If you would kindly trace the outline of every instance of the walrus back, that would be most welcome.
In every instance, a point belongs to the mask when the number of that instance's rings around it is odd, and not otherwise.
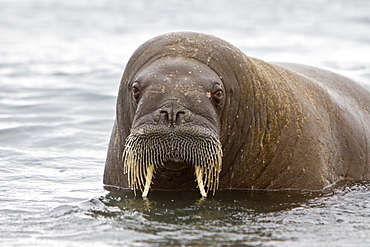
[[[345,77],[329,71],[309,66],[290,63],[279,63],[278,65],[294,72],[306,78],[303,82],[311,84],[311,86],[316,87],[315,93],[316,97],[321,99],[322,108],[327,112],[321,114],[328,116],[326,121],[321,122],[327,124],[328,136],[331,148],[331,166],[339,180],[370,180],[370,113],[370,91],[361,85]]]

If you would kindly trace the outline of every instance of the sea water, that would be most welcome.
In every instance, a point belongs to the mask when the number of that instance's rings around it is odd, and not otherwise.
[[[115,115],[115,103],[120,79],[126,62],[137,47],[148,39],[160,34],[172,31],[195,31],[213,34],[234,44],[248,55],[268,61],[280,61],[302,63],[325,68],[349,77],[370,88],[370,0],[316,0],[305,1],[283,0],[234,0],[194,0],[184,1],[148,0],[124,1],[82,0],[78,1],[0,0],[0,246],[233,246],[370,246],[370,183],[346,184],[334,190],[320,193],[304,192],[224,191],[204,200],[197,191],[167,192],[150,192],[148,199],[135,198],[131,191],[107,191],[103,189],[102,178],[108,143]]]

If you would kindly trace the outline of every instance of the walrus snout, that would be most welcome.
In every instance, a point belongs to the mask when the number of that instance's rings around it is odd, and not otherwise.
[[[161,116],[160,119],[164,124],[169,125],[179,125],[181,122],[185,113],[184,111],[173,111],[173,109],[168,109],[170,110],[161,110],[160,115]]]
[[[197,183],[203,197],[206,197],[209,190],[215,192],[218,185],[222,162],[222,146],[216,133],[209,129],[201,126],[193,125],[183,125],[172,128],[159,124],[155,125],[145,125],[131,131],[130,135],[127,137],[124,150],[122,156],[122,160],[124,169],[124,173],[128,175],[128,180],[129,186],[135,190],[138,188],[143,191],[143,197],[147,196],[152,183],[153,175],[163,168],[168,171],[182,171],[194,167]],[[160,182],[165,184],[165,181]]]
[[[176,102],[170,101],[169,101],[157,110],[154,120],[159,123],[168,126],[172,127],[181,125],[192,120],[192,115],[191,111],[187,109],[183,106]]]

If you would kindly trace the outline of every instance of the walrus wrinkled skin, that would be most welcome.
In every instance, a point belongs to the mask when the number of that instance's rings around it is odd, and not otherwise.
[[[320,190],[343,180],[370,180],[370,94],[368,90],[347,78],[331,72],[309,66],[286,63],[269,63],[247,56],[236,47],[214,36],[199,33],[181,32],[165,34],[149,40],[137,49],[127,64],[121,82],[118,96],[116,118],[109,146],[104,175],[104,185],[126,188],[141,189],[146,197],[149,189],[179,190],[200,188],[202,196],[207,196],[208,190],[223,189],[258,189],[279,190],[283,189]]]

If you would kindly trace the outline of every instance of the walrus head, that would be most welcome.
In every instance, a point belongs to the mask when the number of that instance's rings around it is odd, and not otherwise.
[[[223,83],[217,74],[206,65],[192,58],[184,58],[180,56],[166,56],[143,66],[133,78],[129,84],[129,88],[131,92],[132,106],[135,110],[130,133],[126,139],[122,159],[124,167],[124,172],[128,174],[128,184],[134,190],[138,188],[143,191],[143,196],[147,196],[154,175],[159,169],[161,173],[178,173],[189,172],[189,168],[193,167],[195,171],[195,177],[202,196],[206,197],[208,190],[213,190],[217,188],[222,159],[222,147],[219,138],[219,121],[217,112],[224,99]]]
[[[133,53],[127,64],[121,80],[117,101],[116,119],[110,142],[104,175],[104,184],[124,188],[141,189],[145,197],[150,189],[178,190],[194,189],[197,184],[203,197],[210,191],[215,191],[217,187],[230,188],[249,180],[241,176],[233,176],[237,173],[246,173],[250,166],[237,166],[241,169],[235,169],[234,163],[246,158],[246,164],[255,164],[255,154],[261,154],[261,142],[266,136],[259,126],[267,117],[262,108],[266,99],[265,94],[259,94],[263,79],[259,77],[260,71],[255,64],[260,62],[246,56],[237,48],[229,43],[211,35],[188,32],[178,32],[161,35],[146,42]],[[268,121],[273,121],[274,117],[268,116]],[[246,155],[246,150],[250,151],[252,155]]]

